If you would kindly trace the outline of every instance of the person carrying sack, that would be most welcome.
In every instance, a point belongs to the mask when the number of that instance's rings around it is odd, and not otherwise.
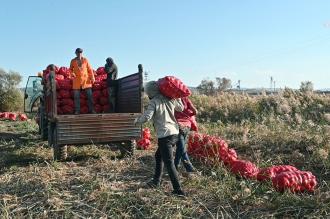
[[[148,96],[150,100],[146,110],[143,115],[142,115],[134,120],[135,125],[140,125],[150,120],[152,120],[155,129],[157,134],[158,142],[158,147],[155,156],[156,163],[155,172],[152,180],[146,184],[150,187],[160,187],[163,169],[164,163],[168,172],[173,188],[173,195],[185,196],[185,194],[181,187],[178,177],[178,174],[174,164],[173,155],[173,147],[175,146],[178,139],[179,128],[174,115],[175,111],[182,111],[184,107],[180,99],[170,99],[162,95],[159,90],[157,82],[151,81],[145,85],[144,90]]]

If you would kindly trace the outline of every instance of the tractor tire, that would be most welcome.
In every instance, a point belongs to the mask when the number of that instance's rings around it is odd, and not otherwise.
[[[134,140],[129,140],[131,141],[126,141],[121,143],[119,147],[121,153],[121,157],[132,157],[134,155],[136,147],[136,141]]]
[[[53,150],[53,157],[55,161],[64,161],[66,160],[68,155],[67,151],[67,147],[66,145],[64,146],[54,145]]]
[[[42,140],[46,141],[48,138],[48,120],[47,118],[43,107],[39,107],[39,130]]]
[[[57,144],[57,130],[54,123],[49,123],[49,133],[48,138],[49,146],[53,147],[53,159],[56,161],[64,161],[66,160],[68,155],[67,151],[67,147],[66,145],[62,146]]]

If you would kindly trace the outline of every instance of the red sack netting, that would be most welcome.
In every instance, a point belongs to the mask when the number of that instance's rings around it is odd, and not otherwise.
[[[194,131],[198,132],[198,126],[195,116],[191,116],[190,118],[191,126],[191,130]]]
[[[19,114],[19,120],[22,121],[27,121],[28,119],[26,114]]]
[[[71,94],[70,90],[60,90],[58,93],[59,96],[57,97],[64,98],[72,98],[72,94]]]
[[[108,89],[106,88],[102,90],[102,94],[104,98],[105,97],[108,98],[109,96]]]
[[[186,97],[192,94],[191,93],[191,92],[187,86],[183,84],[183,82],[179,79],[173,76],[167,76],[158,80],[158,84],[160,92],[165,96],[166,96],[172,99],[175,98],[179,98]]]
[[[313,192],[317,184],[316,177],[311,172],[301,171],[296,168],[296,167],[288,165],[283,165],[275,166],[259,169],[256,165],[249,161],[243,160],[239,160],[236,152],[234,149],[230,149],[225,141],[220,138],[194,132],[189,136],[188,143],[188,153],[197,158],[202,158],[207,163],[211,164],[215,161],[220,161],[224,163],[232,173],[247,179],[255,180],[256,179],[260,181],[272,180],[273,187],[277,190],[280,191],[288,190],[292,192]],[[218,159],[214,158],[218,155]]]
[[[63,113],[64,114],[73,114],[74,110],[74,107],[73,106],[65,105],[61,107],[60,110],[57,110]]]
[[[80,94],[80,98],[83,99],[87,99],[87,94],[83,91],[81,91]]]
[[[90,111],[89,110],[87,106],[82,106],[80,110],[80,113],[82,114],[86,114]]]
[[[288,190],[295,193],[298,192],[303,192],[307,191],[309,192],[313,192],[317,184],[316,178],[311,172],[305,171],[290,171],[286,172],[283,172],[275,176],[272,180],[273,187],[277,190],[281,192]]]
[[[99,98],[103,95],[102,94],[100,90],[95,90],[94,92],[93,90],[92,96],[95,98]]]
[[[72,80],[68,79],[65,79],[57,81],[58,87],[57,85],[57,89],[70,90],[72,90]]]
[[[12,121],[16,121],[17,115],[16,113],[9,113],[8,118],[8,119]]]
[[[102,106],[102,112],[106,113],[110,111],[111,107],[108,103],[107,105]]]
[[[55,80],[58,81],[64,80],[64,76],[59,74],[56,74],[55,76]]]
[[[60,105],[63,106],[67,106],[74,107],[74,101],[70,98],[65,98],[60,100]]]
[[[257,176],[257,180],[262,181],[270,180],[277,175],[283,172],[292,171],[296,171],[298,170],[296,167],[288,165],[281,165],[277,166],[273,166],[265,168],[260,169],[260,170]]]
[[[80,106],[86,106],[88,104],[87,99],[81,98],[80,99]],[[94,102],[94,104],[95,104],[95,103]]]
[[[0,113],[0,118],[3,119],[9,119],[9,112],[4,112]]]
[[[104,75],[97,75],[95,78],[95,82],[99,82],[104,81],[107,79],[107,74],[102,74]]]
[[[220,157],[222,161],[223,161],[225,165],[230,165],[237,160],[237,154],[235,150],[234,149],[224,148],[220,150]]]
[[[106,74],[105,69],[104,67],[99,67],[96,71],[97,76],[98,75],[102,75]]]
[[[92,91],[97,90],[101,90],[103,88],[101,82],[95,82],[93,85],[92,89],[94,90]]]
[[[151,136],[150,129],[148,128],[144,128],[142,132],[142,137],[141,139],[137,141],[137,148],[140,149],[147,150],[151,148]]]
[[[107,84],[106,81],[101,81],[100,84],[104,90],[105,89],[107,88]]]
[[[259,171],[258,167],[256,165],[249,161],[243,160],[235,160],[237,161],[233,161],[230,165],[230,170],[231,172],[244,178],[250,179],[254,179],[256,178]]]
[[[100,98],[93,96],[93,104],[95,105],[96,104],[100,104]]]
[[[220,138],[207,135],[194,132],[193,134],[189,136],[188,143],[188,153],[198,158],[209,159],[207,158],[218,160],[220,159],[220,152],[228,149],[228,146],[226,142]]]
[[[43,71],[43,76],[44,76],[50,73],[50,66],[46,66],[48,67],[44,70]],[[55,74],[57,74],[59,70],[59,67],[55,65]]]
[[[65,76],[63,77],[65,78],[70,78],[71,74],[70,69],[66,67],[60,67],[57,73],[57,74]]]
[[[28,119],[27,115],[22,113],[18,114],[13,112],[0,112],[0,119],[6,120],[15,121],[18,119],[20,121],[27,121]]]
[[[102,106],[98,104],[93,103],[95,104],[94,107],[95,112],[100,113],[102,112]]]
[[[101,96],[103,97],[100,97],[99,101],[101,105],[104,105],[102,106],[107,105],[110,104],[108,102],[108,98]]]

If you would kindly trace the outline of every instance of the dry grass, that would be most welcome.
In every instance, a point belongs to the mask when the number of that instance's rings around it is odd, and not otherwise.
[[[193,163],[203,174],[193,178],[179,177],[189,197],[183,199],[172,196],[168,176],[164,176],[164,182],[161,189],[147,189],[144,184],[152,175],[154,166],[153,151],[140,151],[131,159],[118,159],[119,152],[111,151],[107,145],[100,146],[90,145],[82,147],[70,147],[70,156],[68,162],[53,162],[51,148],[38,139],[36,125],[32,122],[0,122],[0,218],[153,218],[226,218],[321,217],[330,216],[330,134],[329,127],[324,121],[316,122],[303,121],[299,123],[290,123],[275,113],[268,113],[260,121],[246,120],[237,123],[233,121],[201,123],[202,132],[221,136],[228,140],[230,146],[236,149],[241,156],[256,163],[261,167],[273,164],[293,164],[302,169],[311,170],[317,175],[319,184],[314,194],[277,193],[269,183],[262,183],[236,178],[222,166],[205,166],[194,159]],[[237,110],[237,119],[242,114]],[[197,100],[198,108],[202,108]]]

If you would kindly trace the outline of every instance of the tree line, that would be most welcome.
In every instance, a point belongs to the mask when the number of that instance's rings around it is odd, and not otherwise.
[[[11,111],[23,111],[23,95],[21,91],[18,87],[22,79],[22,76],[17,72],[11,71],[7,72],[4,70],[0,68],[0,112]]]

